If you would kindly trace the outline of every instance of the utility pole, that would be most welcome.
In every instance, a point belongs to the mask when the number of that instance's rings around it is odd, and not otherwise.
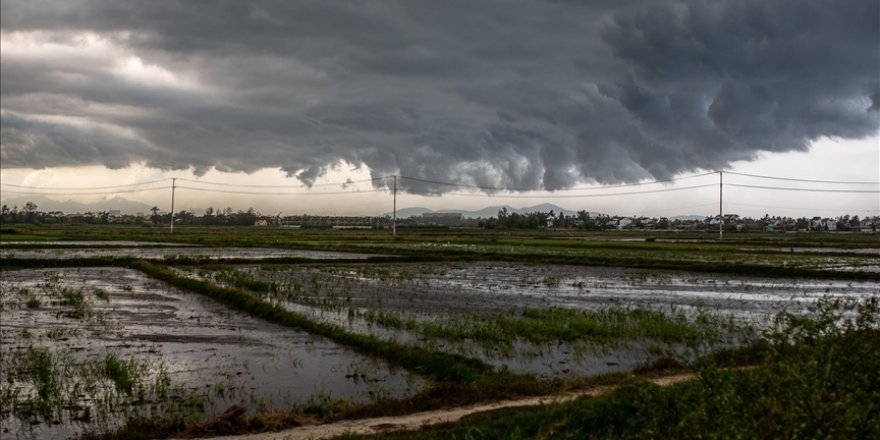
[[[171,208],[171,213],[170,232],[173,233],[174,229],[174,203],[176,184],[176,178],[172,178],[172,187]]]
[[[720,170],[718,171],[719,175],[719,241],[723,241],[723,228],[724,224],[723,213],[723,171]]]
[[[393,175],[393,216],[392,227],[393,235],[396,239],[396,203],[397,181],[397,175]]]

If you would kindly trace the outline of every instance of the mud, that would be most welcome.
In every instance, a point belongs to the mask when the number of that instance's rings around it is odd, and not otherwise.
[[[187,390],[202,390],[207,399],[203,410],[206,415],[217,414],[234,404],[242,404],[251,409],[290,409],[295,405],[339,399],[365,403],[379,397],[399,397],[418,390],[424,381],[400,369],[393,369],[383,362],[367,358],[324,339],[254,319],[247,315],[229,310],[197,295],[182,292],[132,270],[117,268],[69,269],[4,271],[1,282],[3,307],[0,311],[0,341],[5,362],[10,351],[30,346],[69,351],[79,361],[113,352],[121,358],[135,357],[149,360],[155,369],[161,363],[174,383]],[[23,438],[60,438],[93,426],[86,423],[40,423],[29,427],[11,413],[3,413],[2,418],[3,437],[18,435]],[[52,299],[50,291],[67,287],[83,292],[88,306],[88,317],[69,316],[68,307]],[[42,302],[38,308],[25,308],[18,293],[23,287]],[[107,293],[107,301],[94,297],[95,288]],[[27,383],[10,386],[27,388]],[[83,396],[86,404],[91,396]]]
[[[321,260],[330,259],[365,259],[377,255],[373,254],[322,251],[262,248],[228,247],[216,248],[181,245],[167,246],[141,245],[129,247],[117,247],[116,242],[106,242],[110,247],[93,243],[93,247],[85,246],[63,247],[59,246],[39,247],[17,247],[3,246],[0,250],[0,258],[39,259],[95,258],[100,257],[134,257],[146,259],[160,259],[178,257],[196,257],[214,259],[240,258],[247,259],[280,258],[304,258]]]

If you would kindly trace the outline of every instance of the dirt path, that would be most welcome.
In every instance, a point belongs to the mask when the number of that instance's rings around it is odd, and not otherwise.
[[[208,440],[308,440],[325,439],[344,434],[376,434],[393,431],[414,430],[427,426],[450,422],[455,422],[468,415],[505,408],[522,407],[567,402],[583,396],[597,396],[613,388],[612,386],[600,386],[569,393],[479,404],[455,408],[422,412],[406,415],[342,421],[328,424],[297,427],[279,432],[217,437]],[[651,379],[651,382],[661,386],[676,384],[693,378],[692,373]]]

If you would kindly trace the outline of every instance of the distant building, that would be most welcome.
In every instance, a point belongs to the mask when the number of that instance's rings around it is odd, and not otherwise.
[[[421,220],[423,224],[431,225],[452,226],[461,224],[464,216],[460,213],[423,213],[421,216]]]

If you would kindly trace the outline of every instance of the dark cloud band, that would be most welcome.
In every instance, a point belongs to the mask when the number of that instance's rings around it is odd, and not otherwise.
[[[516,188],[559,189],[584,181],[617,182],[723,167],[731,161],[754,158],[761,151],[805,150],[819,136],[858,138],[876,134],[880,125],[880,65],[878,3],[873,1],[765,0],[606,2],[447,2],[420,4],[409,2],[84,2],[2,1],[2,167],[24,167],[101,164],[116,168],[135,161],[170,169],[252,171],[267,167],[280,168],[308,183],[339,162],[368,166],[376,175],[398,173],[434,180]],[[410,191],[444,191],[450,188],[412,181]]]

